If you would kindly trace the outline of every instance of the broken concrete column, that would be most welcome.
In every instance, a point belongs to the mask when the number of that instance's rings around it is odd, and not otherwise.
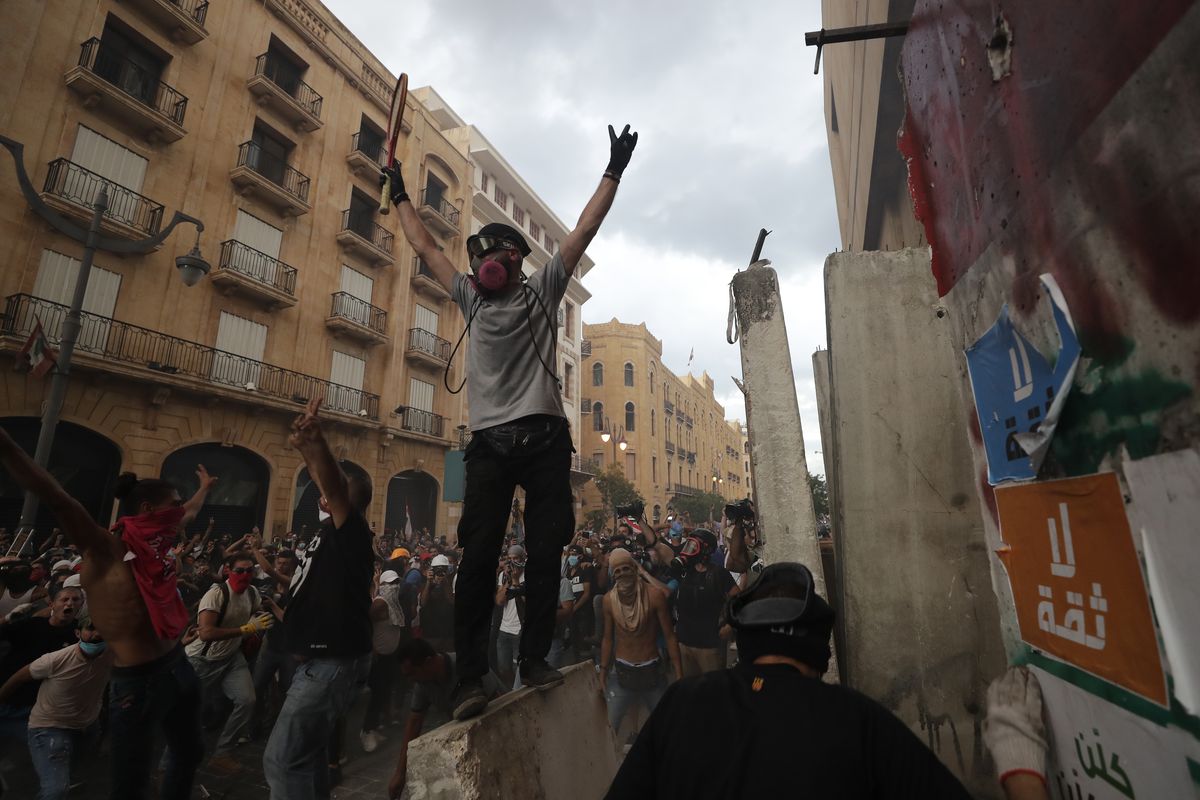
[[[805,564],[813,573],[819,595],[827,596],[816,534],[816,526],[790,352],[776,271],[763,259],[733,277],[732,285],[738,318],[750,453],[756,482],[755,491],[760,528],[765,537],[766,562],[795,561]]]
[[[617,769],[615,740],[608,723],[607,711],[594,667],[589,662],[564,669],[564,684],[545,691],[525,689],[507,694],[490,704],[482,716],[462,722],[444,725],[414,740],[409,746],[407,800],[479,800],[494,798],[521,798],[525,800],[591,799],[603,797]]]

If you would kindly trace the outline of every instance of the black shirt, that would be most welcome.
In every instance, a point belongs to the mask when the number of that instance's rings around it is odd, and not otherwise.
[[[690,570],[681,581],[676,594],[677,625],[676,632],[679,643],[694,648],[717,648],[723,646],[719,634],[719,620],[729,592],[736,584],[729,572],[723,567],[708,564],[705,572]]]
[[[0,685],[7,681],[12,675],[44,654],[58,650],[77,641],[74,623],[54,627],[46,617],[31,617],[8,624],[0,630],[0,640],[8,643],[10,649],[0,662]],[[10,706],[29,708],[36,703],[40,681],[34,681],[23,685],[7,701]]]
[[[852,800],[880,798],[969,800],[970,795],[933,753],[902,723],[878,703],[852,690],[807,677],[789,665],[742,665],[677,682],[668,689],[642,729],[605,797],[610,800],[668,799],[693,800],[723,800],[735,798],[819,798],[823,800]]]
[[[293,654],[316,658],[353,658],[372,652],[372,626],[369,616],[374,560],[371,531],[361,513],[353,512],[338,530],[330,524],[324,525],[302,554],[298,553],[298,565],[290,586],[291,598],[285,613],[286,650]]]

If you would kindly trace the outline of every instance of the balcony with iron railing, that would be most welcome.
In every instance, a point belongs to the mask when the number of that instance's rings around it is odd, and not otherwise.
[[[255,141],[246,141],[239,146],[236,165],[230,174],[231,180],[243,194],[253,194],[274,207],[286,216],[298,216],[310,210],[309,197],[310,179],[292,167],[283,159],[267,152]]]
[[[437,279],[431,269],[420,256],[413,256],[412,285],[419,292],[439,301],[449,298],[449,293]]]
[[[379,396],[215,348],[83,311],[73,366],[103,371],[157,384],[176,385],[206,396],[218,395],[246,402],[266,404],[290,413],[302,408],[312,397],[326,397],[325,408],[351,417],[378,422]],[[7,350],[20,348],[39,321],[50,345],[58,346],[69,307],[25,294],[8,296],[0,326],[0,339]]]
[[[347,163],[356,175],[364,179],[374,182],[377,178],[385,157],[385,145],[383,136],[367,131],[359,131],[352,135],[351,148],[346,157]]]
[[[83,42],[77,64],[64,75],[68,87],[83,97],[85,104],[132,128],[136,134],[154,142],[175,142],[185,135],[184,122],[188,101],[186,97],[160,79],[159,75],[129,58],[125,52],[95,37]]]
[[[578,454],[572,454],[572,461],[571,470],[582,475],[591,476],[597,474],[598,467],[594,459],[589,457],[584,457]]]
[[[678,483],[671,484],[670,490],[673,494],[681,496],[694,496],[699,493],[697,489],[693,487]]]
[[[451,343],[429,331],[419,328],[413,328],[408,331],[408,339],[405,354],[407,359],[414,363],[437,367],[443,367],[450,361]]]
[[[122,0],[127,4],[136,7],[163,31],[176,41],[192,44],[196,44],[209,36],[205,26],[207,12],[209,5],[208,0]]]
[[[326,320],[326,327],[336,335],[344,335],[357,340],[368,346],[384,343],[388,340],[387,329],[387,312],[347,292],[334,292],[332,296],[330,316]]]
[[[322,127],[321,114],[323,98],[310,86],[296,76],[297,68],[279,56],[269,52],[257,56],[254,74],[247,81],[248,88],[257,97],[260,104],[268,106],[294,126],[297,130],[312,131]]]
[[[336,235],[337,240],[344,250],[361,258],[374,266],[387,266],[394,263],[393,250],[394,235],[375,222],[373,212],[359,209],[347,209],[342,212],[341,226]]]
[[[442,439],[444,434],[445,418],[435,413],[410,407],[401,407],[398,411],[400,418],[400,428],[405,431]]]
[[[421,194],[421,200],[417,210],[422,219],[441,233],[448,236],[459,234],[461,211],[446,199],[442,191],[435,191],[427,187]]]
[[[581,357],[590,357],[592,354],[592,340],[584,339],[581,340],[580,351]]]
[[[685,416],[685,424],[689,429],[693,428],[694,424],[693,418],[690,416]]]
[[[210,280],[225,293],[245,295],[261,303],[270,310],[292,306],[296,304],[295,289],[297,272],[295,268],[269,255],[236,240],[228,240],[221,243],[220,262],[210,274]]]
[[[664,412],[669,415],[674,414],[674,405],[668,400],[664,400]]]
[[[668,439],[665,443],[665,449],[668,456],[674,455],[676,451],[675,443]]]
[[[136,240],[157,234],[161,226],[164,209],[162,205],[128,188],[107,179],[65,158],[60,158],[50,162],[41,198],[52,208],[81,221],[90,221],[93,215],[93,208],[102,188],[107,188],[108,206],[102,217],[102,230],[129,240]]]

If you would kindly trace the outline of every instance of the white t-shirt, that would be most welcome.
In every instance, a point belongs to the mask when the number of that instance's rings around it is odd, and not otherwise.
[[[41,681],[36,703],[29,717],[29,728],[62,728],[74,730],[84,730],[98,719],[113,662],[112,650],[107,651],[93,658],[86,657],[76,643],[46,654],[29,664],[31,677]]]
[[[517,607],[517,599],[509,599],[505,605],[499,630],[502,632],[514,635],[520,635],[522,630],[522,626]],[[502,574],[498,576],[497,586],[502,586],[505,582],[505,576]],[[524,585],[525,581],[524,572],[522,572],[519,583]]]
[[[251,587],[241,594],[236,593],[226,585],[229,593],[228,605],[223,618],[219,618],[216,622],[217,627],[228,628],[239,627],[249,621],[252,615],[261,608],[261,600],[256,589]],[[228,639],[209,642],[202,641],[198,638],[186,647],[185,652],[190,657],[202,658],[211,661],[221,661],[235,654],[241,648],[241,636]],[[214,584],[201,599],[198,609],[198,614],[207,611],[211,611],[220,614],[223,596],[221,584]]]

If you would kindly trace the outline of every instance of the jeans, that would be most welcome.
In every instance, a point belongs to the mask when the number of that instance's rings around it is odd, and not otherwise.
[[[255,692],[250,671],[243,654],[239,650],[226,659],[211,661],[202,657],[189,657],[190,661],[202,686],[202,692],[207,694],[218,688],[233,703],[233,707],[216,745],[216,755],[228,755],[235,745],[237,736],[245,727],[253,714],[255,703]]]
[[[521,659],[545,659],[550,648],[558,602],[562,550],[570,540],[574,527],[574,506],[569,477],[572,448],[569,431],[565,424],[554,442],[536,454],[507,457],[496,454],[480,435],[473,438],[466,451],[466,483],[463,514],[458,526],[458,539],[464,550],[456,585],[455,608],[455,640],[459,678],[481,678],[488,670],[487,646],[496,590],[496,563],[501,551],[515,487],[520,484],[527,492],[524,518],[527,561],[525,570],[526,606],[519,651]]]
[[[725,658],[727,650],[725,645],[715,648],[702,648],[692,647],[680,644],[681,662],[681,669],[683,677],[691,677],[714,671],[725,669]]]
[[[619,680],[615,668],[609,674],[607,681],[607,691],[606,695],[610,725],[613,731],[617,731],[625,714],[632,705],[639,702],[644,705],[648,713],[652,712],[666,690],[666,681],[660,678],[659,683],[653,688],[641,690],[632,690],[622,687]]]
[[[85,730],[54,728],[29,728],[28,733],[29,749],[40,784],[40,789],[37,800],[65,800],[69,791],[71,767],[79,760],[89,744],[95,740],[100,732],[97,726]]]
[[[497,636],[496,646],[498,673],[502,681],[506,684],[505,688],[521,688],[519,673],[516,673],[516,661],[521,635],[500,631]],[[515,683],[511,678],[515,675]]]
[[[312,659],[299,665],[264,752],[263,765],[272,800],[312,800],[329,797],[328,744],[336,722],[349,708],[365,684],[370,668],[370,653],[356,658],[322,658]]]
[[[200,721],[201,689],[199,680],[180,646],[173,651],[147,664],[126,668],[114,668],[110,684],[110,728],[112,745],[113,773],[111,797],[115,800],[146,800],[154,745],[159,736],[166,742],[165,771],[162,782],[162,799],[167,800],[189,800],[195,771],[204,754]]]
[[[298,663],[293,656],[264,647],[260,651],[253,670],[253,686],[256,700],[251,722],[252,735],[257,736],[267,712],[272,680],[278,672],[278,683],[281,696],[286,696]]]

